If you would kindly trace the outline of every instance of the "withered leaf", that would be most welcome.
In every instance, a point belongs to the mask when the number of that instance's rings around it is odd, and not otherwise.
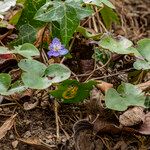
[[[52,147],[49,145],[45,143],[41,140],[36,137],[31,137],[27,139],[17,139],[20,141],[27,144],[32,146],[36,148],[36,150],[52,150]]]
[[[147,135],[150,135],[150,112],[146,114],[142,125],[141,126],[140,130],[139,128],[139,133]]]
[[[0,139],[1,139],[6,135],[7,131],[9,131],[12,127],[14,123],[15,119],[15,118],[17,114],[16,114],[12,116],[4,122],[4,123],[0,128]]]

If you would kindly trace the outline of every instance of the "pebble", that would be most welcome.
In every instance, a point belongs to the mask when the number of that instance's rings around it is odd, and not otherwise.
[[[16,140],[12,142],[12,147],[15,149],[17,146],[19,142]]]
[[[9,139],[12,140],[15,138],[14,134],[10,134]]]

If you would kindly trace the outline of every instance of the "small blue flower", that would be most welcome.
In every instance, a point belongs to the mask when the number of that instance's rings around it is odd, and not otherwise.
[[[64,46],[64,44],[63,46],[58,38],[54,38],[52,41],[52,43],[50,44],[48,53],[47,53],[49,57],[54,56],[55,57],[62,56],[68,53],[68,51]]]

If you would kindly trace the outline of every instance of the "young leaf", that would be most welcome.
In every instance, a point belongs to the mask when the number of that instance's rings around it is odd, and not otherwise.
[[[52,64],[50,65],[49,65],[47,69],[45,71],[45,75],[51,78],[52,78],[52,83],[58,83],[63,81],[69,78],[71,74],[71,73],[70,69],[65,66],[66,65],[60,64]]]
[[[27,58],[31,59],[33,55],[34,56],[39,56],[40,54],[39,50],[32,44],[28,43],[23,44],[22,46],[19,46],[14,48],[16,49],[11,52],[19,54]]]
[[[61,99],[62,99],[64,103],[74,103],[81,102],[85,99],[90,95],[90,92],[95,84],[95,81],[90,81],[86,83],[79,83],[78,81],[74,80],[67,80],[63,82],[59,85],[57,90],[53,91],[50,92],[50,94],[56,98]]]
[[[34,60],[26,59],[22,59],[18,64],[19,67],[24,71],[37,76],[43,76],[46,69],[47,68],[46,65],[45,65],[42,63],[38,61]]]
[[[1,73],[0,76],[0,93],[6,92],[8,89],[11,83],[11,76],[10,75],[5,73]]]
[[[113,22],[114,23],[119,24],[119,19],[117,13],[116,15],[116,11],[115,13],[114,10],[109,7],[105,6],[104,7],[100,12],[103,20],[106,27],[106,28],[110,28]]]
[[[118,88],[116,92],[116,90],[112,88],[107,91],[105,97],[105,103],[107,108],[119,111],[124,111],[130,106],[138,106],[145,107],[144,102],[145,104],[145,97],[141,90],[140,90],[135,86],[129,83],[122,83]]]

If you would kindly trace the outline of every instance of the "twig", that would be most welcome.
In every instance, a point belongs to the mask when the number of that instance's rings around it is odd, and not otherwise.
[[[56,133],[57,141],[59,141],[60,137],[60,133],[59,135],[60,131],[59,124],[58,109],[58,103],[56,99],[54,101],[54,107],[55,117],[56,129]]]
[[[9,106],[16,105],[16,103],[7,103],[5,104],[0,104],[0,108],[1,107]]]
[[[100,77],[92,78],[92,80],[98,80],[106,78],[115,76],[126,73],[128,71],[132,70],[134,68],[129,68],[131,69],[127,69],[117,73],[113,74]]]

